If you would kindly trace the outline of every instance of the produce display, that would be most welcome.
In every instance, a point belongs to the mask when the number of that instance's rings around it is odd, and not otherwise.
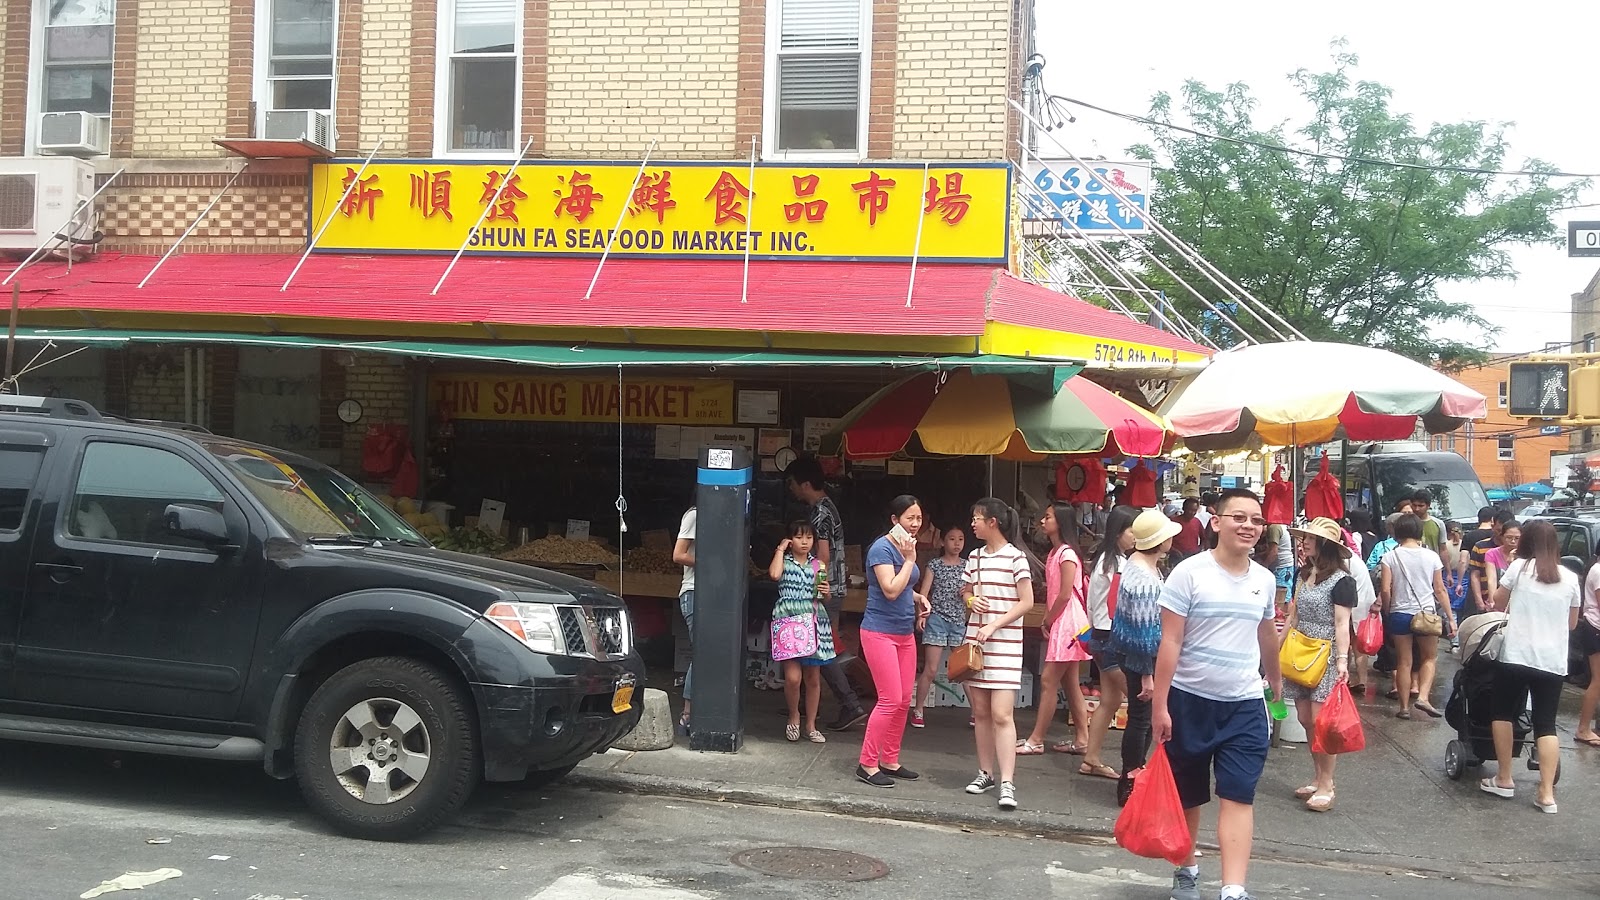
[[[651,574],[674,575],[681,574],[682,568],[672,562],[672,552],[640,546],[628,551],[625,558],[624,567],[626,572],[634,574]]]
[[[479,528],[458,527],[449,530],[441,537],[433,541],[434,545],[440,549],[479,555],[492,555],[505,550],[509,545],[508,541],[499,535]]]
[[[499,556],[503,559],[514,561],[543,563],[557,565],[618,567],[620,558],[607,547],[593,541],[583,540],[571,540],[559,535],[552,535],[529,542]]]

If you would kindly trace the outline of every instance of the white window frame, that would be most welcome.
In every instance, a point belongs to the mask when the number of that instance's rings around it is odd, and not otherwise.
[[[1497,461],[1511,461],[1515,460],[1515,444],[1514,437],[1510,436],[1501,436],[1496,439],[1497,445]]]
[[[270,76],[272,8],[276,0],[256,0],[252,87],[255,120],[252,125],[255,136],[260,137],[265,111],[277,109],[271,104],[272,89]],[[340,123],[335,115],[338,103],[340,50],[339,39],[341,28],[340,15],[343,10],[342,0],[333,0],[332,37],[332,69],[331,73],[330,108],[319,110],[330,117],[330,133],[337,142]],[[346,123],[353,127],[356,123]]]
[[[1507,407],[1508,401],[1508,381],[1499,381],[1497,398],[1498,402],[1498,408],[1503,409]]]
[[[763,119],[761,143],[762,159],[772,161],[858,161],[867,159],[869,115],[872,102],[871,89],[871,66],[873,29],[871,0],[860,0],[861,22],[859,53],[860,57],[857,129],[857,147],[849,150],[783,150],[778,147],[778,61],[781,36],[782,4],[787,0],[767,0],[763,92]],[[790,51],[799,55],[806,55],[806,51]],[[838,55],[821,51],[817,55]]]
[[[437,4],[433,125],[433,156],[437,158],[481,159],[493,160],[512,159],[520,152],[524,138],[521,131],[523,102],[524,20],[526,3],[515,2],[514,49],[511,54],[461,54],[482,59],[512,59],[514,63],[512,138],[509,149],[489,150],[451,150],[450,145],[451,81],[451,64],[457,57],[453,50],[454,42],[455,0],[441,0]]]
[[[35,0],[32,4],[26,110],[26,119],[24,125],[24,144],[29,154],[37,152],[39,120],[44,111],[44,82],[46,45],[45,40],[48,0]],[[115,69],[117,3],[122,0],[115,0],[112,12],[113,95],[111,109],[101,117],[109,123],[116,110],[114,89]]]

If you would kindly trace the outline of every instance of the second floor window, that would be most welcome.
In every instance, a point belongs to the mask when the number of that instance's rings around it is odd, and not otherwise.
[[[833,155],[859,157],[864,148],[865,132],[868,15],[863,0],[769,0],[768,17],[775,25],[769,29],[767,61],[766,140],[769,155]]]
[[[115,0],[45,0],[42,110],[46,112],[86,112],[101,116],[109,116],[111,104],[113,35]]]
[[[509,151],[516,148],[517,87],[520,75],[519,57],[520,35],[519,0],[447,0],[443,5],[441,48],[448,49],[440,75],[444,125],[441,142],[445,152]]]
[[[273,110],[304,109],[327,111],[332,110],[335,13],[335,0],[267,0],[271,8],[268,39],[267,104]]]

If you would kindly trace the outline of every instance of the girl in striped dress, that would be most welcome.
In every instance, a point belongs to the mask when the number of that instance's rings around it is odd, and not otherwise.
[[[820,667],[834,658],[835,653],[828,614],[819,598],[826,589],[825,569],[811,554],[816,536],[809,521],[799,520],[790,524],[787,538],[778,545],[768,573],[779,585],[778,599],[772,613],[773,621],[812,614],[815,621],[817,650],[810,656],[781,660],[788,714],[785,736],[790,743],[798,741],[802,733],[799,705],[803,680],[805,688],[805,711],[804,734],[811,743],[825,743],[826,737],[815,727],[820,697]]]
[[[984,668],[965,684],[974,720],[979,771],[965,792],[978,795],[999,784],[998,807],[1010,811],[1018,806],[1013,782],[1017,744],[1013,713],[1022,670],[1022,619],[1034,603],[1030,556],[1013,542],[1019,539],[1018,514],[998,498],[985,498],[974,505],[971,525],[975,537],[982,545],[969,556],[964,575],[964,596],[970,612],[965,640],[982,646]]]

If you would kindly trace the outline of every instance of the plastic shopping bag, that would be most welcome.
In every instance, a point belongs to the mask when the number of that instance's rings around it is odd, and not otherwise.
[[[1115,823],[1114,834],[1117,844],[1137,856],[1155,859],[1163,859],[1176,866],[1188,863],[1192,849],[1192,838],[1163,744],[1158,744],[1146,768],[1136,776],[1131,796]]]
[[[1384,632],[1381,614],[1376,608],[1357,627],[1355,639],[1355,644],[1357,652],[1364,656],[1374,655],[1382,648],[1384,641]]]
[[[1314,725],[1312,748],[1313,752],[1328,754],[1341,754],[1361,751],[1365,746],[1364,732],[1354,699],[1345,682],[1341,681],[1335,686],[1329,699],[1318,712]]]

